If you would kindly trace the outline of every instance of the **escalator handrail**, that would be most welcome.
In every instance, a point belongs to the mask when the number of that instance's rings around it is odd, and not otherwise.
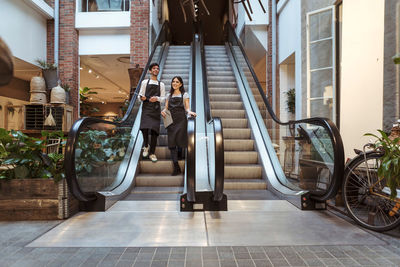
[[[196,146],[196,140],[195,136],[196,130],[196,122],[194,118],[189,118],[187,128],[188,141],[187,154],[187,163],[186,182],[186,186],[187,200],[190,202],[195,202],[196,200],[195,196],[196,186],[196,166],[195,162]],[[195,24],[193,24],[193,29],[191,49],[191,58],[192,62],[191,67],[191,75],[192,73],[191,82],[191,94],[190,98],[191,104],[191,110],[195,112],[196,110],[196,74],[195,76],[196,56],[195,49],[196,33]]]
[[[312,198],[321,201],[328,200],[336,195],[342,182],[342,179],[344,171],[344,152],[343,143],[337,126],[328,118],[316,117],[297,120],[291,120],[287,122],[282,122],[276,115],[272,108],[252,67],[241,42],[237,36],[231,23],[228,21],[225,26],[235,39],[241,51],[246,63],[257,86],[258,90],[271,117],[275,122],[281,125],[287,125],[289,126],[301,123],[306,123],[319,125],[327,129],[333,145],[334,153],[334,169],[331,182],[329,188],[324,192],[312,192]]]
[[[222,125],[221,119],[218,117],[212,117],[210,105],[208,83],[206,67],[205,56],[204,41],[204,37],[201,24],[199,24],[200,47],[201,51],[202,75],[203,85],[204,107],[205,116],[207,124],[213,123],[214,133],[214,149],[215,179],[213,199],[215,201],[220,201],[223,199],[224,183],[224,153]]]
[[[169,39],[170,26],[168,21],[165,21],[161,29],[155,42],[147,63],[138,82],[138,86],[136,88],[126,113],[120,122],[112,122],[96,118],[86,117],[81,118],[75,121],[68,134],[68,137],[66,145],[64,165],[66,178],[69,189],[73,195],[77,198],[77,200],[86,202],[95,200],[97,198],[95,192],[83,192],[80,188],[75,169],[75,153],[76,143],[78,142],[79,134],[85,126],[94,123],[101,123],[119,126],[124,126],[133,110],[134,105],[135,105],[140,88],[141,83],[147,75],[147,70],[152,62],[151,62],[158,44],[159,44],[163,36],[166,40]],[[165,47],[163,49],[160,53],[161,56]]]

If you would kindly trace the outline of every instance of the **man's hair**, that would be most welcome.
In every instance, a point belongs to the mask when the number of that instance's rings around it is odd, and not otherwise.
[[[159,64],[157,63],[151,63],[149,67],[149,71],[151,71],[154,66],[160,67],[159,66]]]

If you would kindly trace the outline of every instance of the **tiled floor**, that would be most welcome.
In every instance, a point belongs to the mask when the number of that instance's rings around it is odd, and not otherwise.
[[[347,245],[289,246],[225,246],[173,247],[169,246],[163,247],[25,247],[34,240],[59,225],[61,221],[53,221],[51,222],[0,222],[0,266],[132,266],[139,267],[143,266],[156,267],[164,266],[199,267],[213,267],[250,266],[254,267],[265,266],[386,266],[400,266],[400,234],[398,229],[385,234],[375,233],[358,229],[379,239],[382,243],[378,245]],[[332,216],[335,215],[329,211]]]

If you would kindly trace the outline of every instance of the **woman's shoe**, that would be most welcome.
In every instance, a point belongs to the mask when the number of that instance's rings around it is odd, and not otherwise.
[[[173,173],[170,175],[175,176],[181,173],[181,170],[178,163],[176,162],[174,162]]]
[[[148,157],[149,153],[149,150],[150,146],[149,145],[145,147],[143,147],[143,150],[142,154],[143,158],[144,158]]]
[[[149,158],[153,163],[157,162],[157,158],[155,154],[151,154],[149,157]]]

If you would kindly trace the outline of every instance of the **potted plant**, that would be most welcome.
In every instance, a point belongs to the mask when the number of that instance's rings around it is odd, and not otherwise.
[[[285,93],[287,100],[286,98],[287,110],[290,113],[288,114],[292,114],[291,117],[293,117],[295,113],[295,88],[291,88],[286,92]]]
[[[0,207],[0,218],[3,220],[33,220],[62,219],[67,217],[73,212],[78,211],[78,203],[68,192],[67,184],[64,178],[64,169],[63,164],[64,158],[62,153],[45,153],[47,138],[63,137],[62,131],[50,133],[43,131],[41,139],[30,137],[19,131],[10,131],[0,128]]]
[[[88,102],[90,95],[97,94],[97,92],[92,91],[92,89],[88,87],[84,87],[79,89],[80,105],[80,115],[83,116],[88,116],[92,113],[99,112],[99,109],[95,107],[94,107],[89,103]]]
[[[49,63],[43,60],[37,59],[36,61],[42,69],[43,75],[44,78],[46,83],[47,91],[51,91],[52,88],[56,86],[57,86],[58,82],[57,71],[57,65],[52,63]]]

